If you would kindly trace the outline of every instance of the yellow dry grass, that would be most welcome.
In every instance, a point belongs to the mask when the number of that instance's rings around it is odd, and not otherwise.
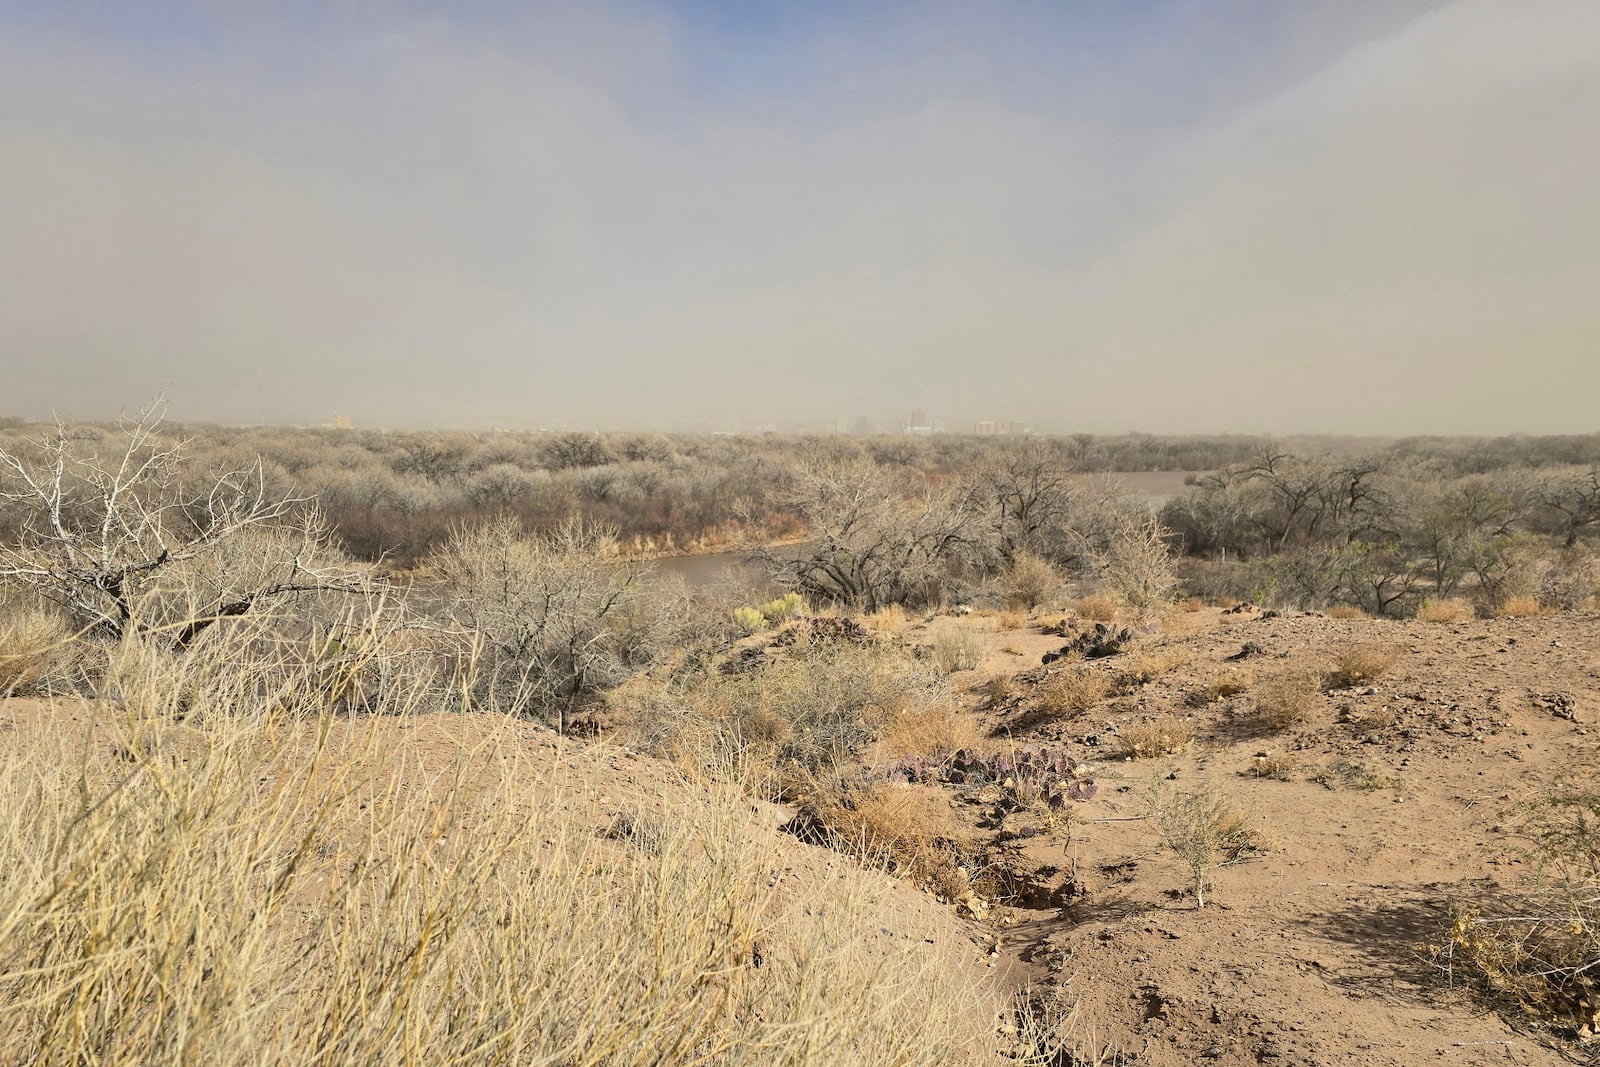
[[[1497,617],[1506,617],[1510,618],[1538,616],[1543,613],[1543,608],[1537,598],[1527,595],[1516,595],[1505,598],[1496,607],[1494,613]]]
[[[620,787],[612,756],[565,747],[516,720],[422,715],[423,697],[393,696],[380,717],[337,717],[322,697],[302,701],[238,647],[217,641],[204,664],[186,660],[181,671],[151,669],[137,705],[95,707],[93,730],[46,721],[0,734],[0,1004],[6,1004],[0,1063],[284,1065],[354,1063],[819,1064],[992,1062],[992,999],[915,944],[867,946],[859,911],[876,891],[843,858],[803,896],[778,897],[772,872],[787,867],[778,835],[754,824],[738,789],[702,790],[664,778],[647,815],[612,821],[600,805]],[[206,709],[178,725],[166,711],[182,704]]]
[[[1072,604],[1072,608],[1080,617],[1094,621],[1112,622],[1118,618],[1122,607],[1119,601],[1109,593],[1097,592],[1078,599]]]
[[[1170,715],[1163,715],[1153,720],[1149,720],[1130,726],[1123,730],[1120,736],[1125,756],[1138,759],[1162,757],[1176,754],[1191,745],[1194,739],[1192,726],[1186,721]]]
[[[1470,603],[1464,599],[1456,597],[1438,599],[1430,598],[1422,602],[1416,613],[1418,621],[1437,623],[1455,623],[1469,621],[1476,617],[1476,612]]]

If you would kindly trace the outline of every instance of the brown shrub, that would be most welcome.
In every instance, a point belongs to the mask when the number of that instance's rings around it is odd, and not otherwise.
[[[1054,717],[1071,718],[1082,714],[1109,695],[1111,691],[1111,682],[1105,673],[1086,668],[1070,668],[1053,673],[1037,686],[1034,692],[1034,700],[1040,709]]]
[[[975,748],[984,742],[984,732],[975,717],[964,712],[954,700],[926,700],[908,703],[887,710],[882,728],[881,751],[892,759],[907,755],[931,757],[943,756],[963,748]]]
[[[1004,578],[1001,587],[1010,608],[1030,610],[1056,603],[1061,590],[1061,576],[1048,561],[1033,553],[1019,552]]]
[[[1005,674],[991,677],[978,687],[977,692],[981,694],[987,706],[996,707],[1007,703],[1019,693],[1018,684],[1014,675]]]
[[[1118,659],[1115,674],[1115,685],[1118,690],[1126,692],[1156,680],[1177,670],[1192,661],[1192,653],[1178,648],[1142,651]]]
[[[998,613],[994,617],[997,630],[1002,631],[1014,631],[1022,629],[1029,625],[1029,616],[1027,612],[1019,610],[1012,610]]]
[[[1073,610],[1081,617],[1090,620],[1108,622],[1116,620],[1122,607],[1114,596],[1106,593],[1098,592],[1081,598],[1073,604]]]
[[[1494,613],[1497,617],[1528,617],[1537,616],[1543,613],[1543,609],[1537,598],[1530,595],[1515,595],[1504,598],[1496,607]]]
[[[1318,688],[1314,676],[1304,671],[1288,671],[1266,678],[1252,690],[1254,721],[1260,729],[1270,733],[1277,733],[1303,724],[1310,718],[1318,699]]]
[[[1491,1002],[1582,1036],[1600,1034],[1600,992],[1593,975],[1600,962],[1600,794],[1591,789],[1560,786],[1536,798],[1527,809],[1528,818],[1521,829],[1533,843],[1532,854],[1544,876],[1528,887],[1505,893],[1481,892],[1453,903],[1451,929],[1434,951],[1434,959],[1450,977],[1467,976]]]
[[[58,615],[35,609],[24,609],[0,619],[0,695],[24,695],[37,691],[72,658],[71,631]]]
[[[1225,698],[1234,696],[1249,690],[1257,682],[1253,671],[1246,668],[1233,667],[1224,670],[1204,685],[1189,691],[1186,700],[1192,706],[1201,707]]]
[[[958,671],[975,669],[982,660],[985,649],[984,635],[963,622],[955,620],[942,620],[932,628],[931,635],[933,659],[941,673],[948,674]]]
[[[1151,758],[1172,755],[1188,747],[1193,741],[1193,729],[1188,722],[1170,715],[1164,715],[1156,719],[1134,724],[1121,732],[1124,755],[1133,758]]]
[[[1291,753],[1263,753],[1255,756],[1251,767],[1248,773],[1254,777],[1282,781],[1290,780],[1297,765],[1297,758]]]
[[[874,861],[887,861],[894,870],[951,901],[962,898],[970,889],[970,882],[962,867],[973,863],[979,852],[971,836],[955,819],[945,792],[936,786],[876,783],[841,794],[822,790],[807,806],[807,811],[825,830],[835,848]]]
[[[891,604],[865,616],[862,621],[867,628],[875,633],[892,633],[903,629],[909,620],[904,609],[900,604]]]
[[[1347,604],[1336,604],[1329,607],[1324,613],[1328,618],[1340,620],[1362,620],[1370,618],[1369,614],[1359,607]]]
[[[1342,648],[1336,653],[1334,666],[1327,676],[1326,688],[1335,689],[1370,684],[1384,674],[1393,666],[1394,658],[1392,654],[1375,646],[1363,644],[1351,644]]]

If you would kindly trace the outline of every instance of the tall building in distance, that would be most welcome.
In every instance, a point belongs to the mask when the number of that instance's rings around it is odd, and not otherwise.
[[[940,429],[930,420],[925,410],[919,408],[912,411],[909,419],[901,426],[904,433],[916,435],[931,435]]]

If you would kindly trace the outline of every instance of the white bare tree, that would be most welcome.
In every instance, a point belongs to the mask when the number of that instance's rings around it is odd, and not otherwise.
[[[122,418],[108,448],[57,419],[52,429],[0,452],[0,508],[12,514],[18,536],[0,544],[0,581],[25,588],[64,609],[79,628],[116,638],[131,632],[162,631],[181,649],[219,619],[241,615],[270,600],[299,593],[367,591],[373,587],[371,577],[328,552],[320,525],[304,498],[269,493],[261,464],[195,476],[183,462],[184,439],[163,433],[165,400],[158,397],[133,416]]]

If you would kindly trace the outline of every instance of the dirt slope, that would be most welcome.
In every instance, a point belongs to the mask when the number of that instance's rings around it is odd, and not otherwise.
[[[1091,802],[1073,807],[1073,828],[995,845],[996,857],[1031,878],[1053,907],[1011,911],[1005,951],[1037,984],[1055,983],[1076,1006],[1085,1048],[1140,1064],[1477,1064],[1586,1062],[1584,1049],[1513,1028],[1446,985],[1424,948],[1439,937],[1450,899],[1478,897],[1531,875],[1516,828],[1518,804],[1555,781],[1595,781],[1600,710],[1600,619],[1590,614],[1447,624],[1225,614],[1211,610],[1151,633],[1137,636],[1129,652],[1074,669],[1116,671],[1120,660],[1143,653],[1169,666],[1165,675],[1064,722],[1028,714],[1028,687],[990,718],[1012,744],[1066,745],[1092,760],[1101,790]],[[1215,875],[1214,905],[1198,911],[1183,890],[1189,873],[1159,845],[1146,813],[1152,779],[1178,789],[1209,783],[1248,816],[1262,846]],[[1317,695],[1306,722],[1273,737],[1252,728],[1248,693],[1195,707],[1188,696],[1233,663],[1248,642],[1253,649],[1238,665],[1257,674],[1327,667],[1339,650],[1355,644],[1387,652],[1393,665],[1372,682]],[[1124,760],[1119,739],[1134,724],[1165,713],[1193,729],[1194,744],[1165,759]],[[1284,781],[1257,776],[1260,759],[1289,753],[1297,765]],[[1062,641],[1029,636],[1029,653]]]

